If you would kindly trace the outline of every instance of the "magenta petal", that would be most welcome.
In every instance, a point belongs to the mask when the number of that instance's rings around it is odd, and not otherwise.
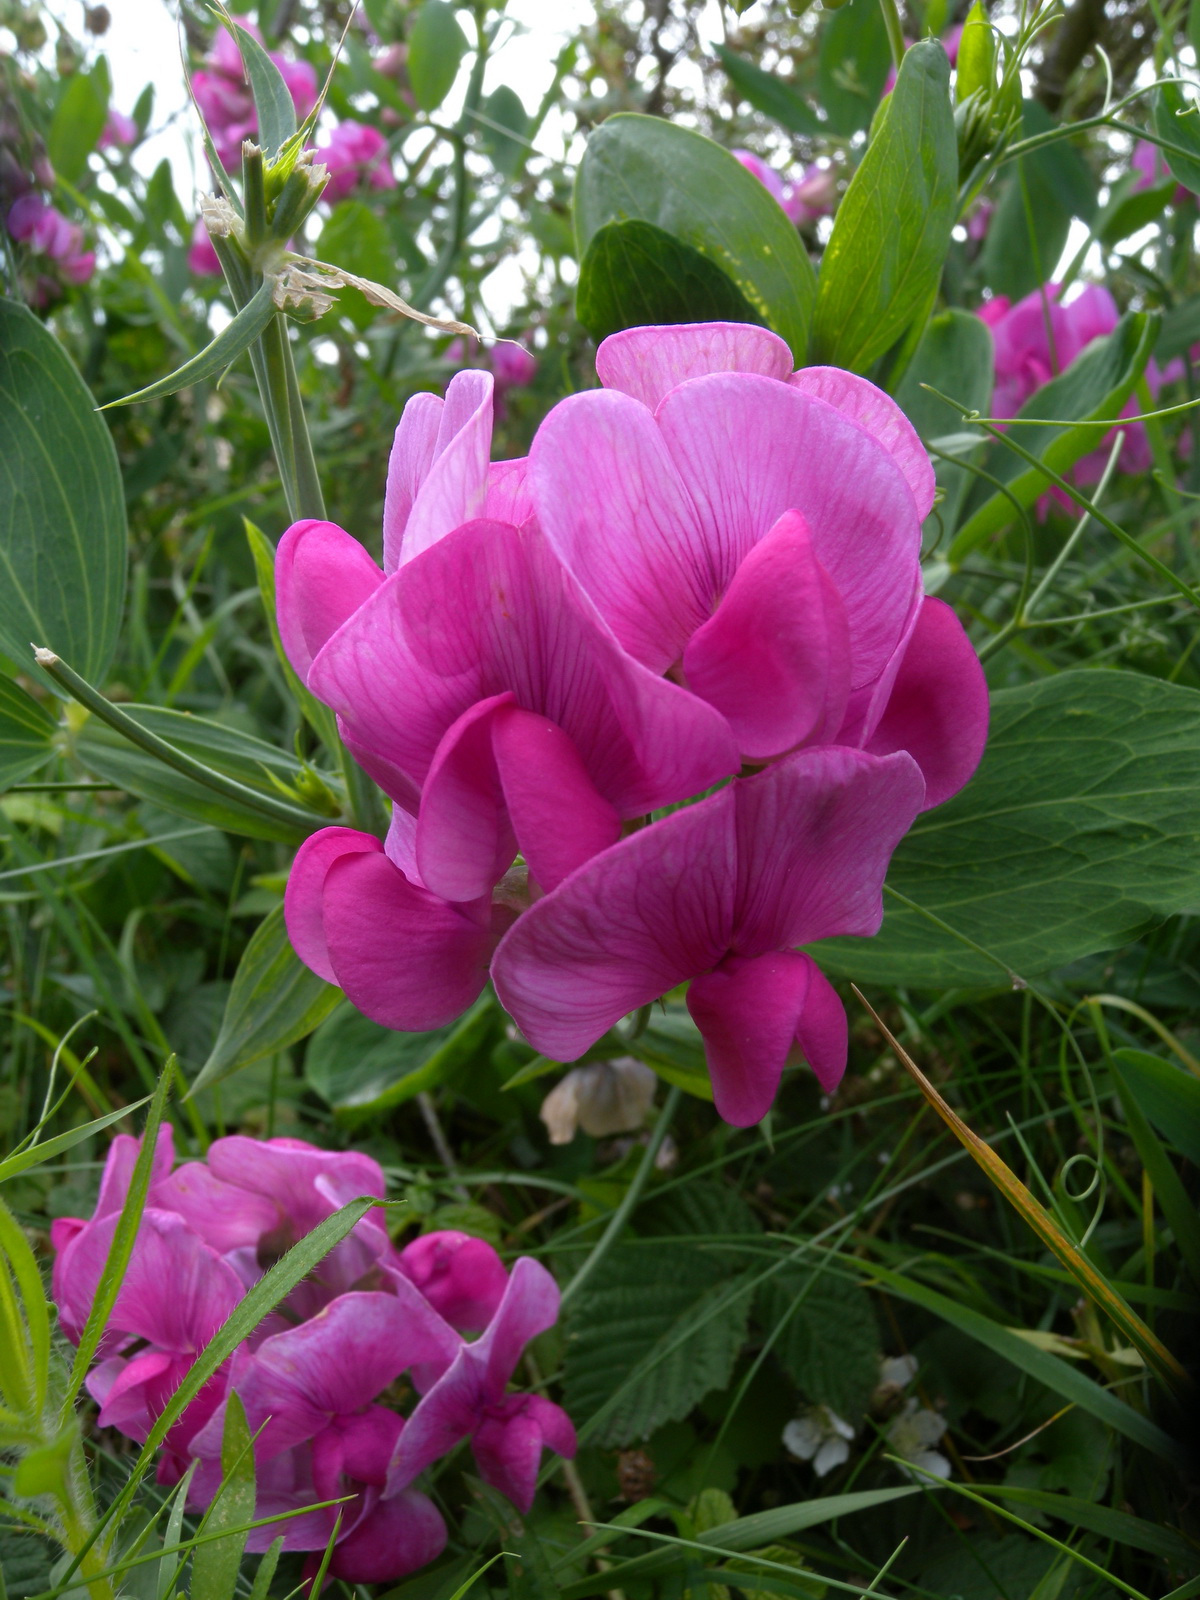
[[[732,931],[736,870],[733,818],[734,795],[732,786],[627,837],[587,863],[519,918],[498,947],[492,969],[498,996],[536,1050],[559,1060],[573,1060],[620,1018],[692,976],[711,968],[727,951]]]
[[[393,804],[388,832],[384,842],[385,855],[413,884],[420,886],[422,882],[416,861],[416,815],[398,804]]]
[[[849,694],[851,661],[849,628],[840,596],[813,550],[807,524],[798,512],[787,512],[743,560],[713,617],[694,634],[683,654],[683,669],[689,687],[728,718],[743,757],[758,760],[774,757],[806,741],[832,738],[842,722]]]
[[[286,1219],[293,1239],[301,1237],[348,1200],[364,1195],[385,1196],[385,1180],[378,1162],[358,1151],[324,1151],[304,1141],[283,1137],[264,1140],[241,1135],[218,1137],[208,1149],[208,1166],[224,1182],[241,1190],[249,1206],[253,1197],[265,1197],[273,1203],[277,1218]],[[359,1223],[357,1231],[372,1222],[373,1212]]]
[[[931,509],[936,489],[934,470],[929,456],[907,416],[891,397],[867,380],[837,367],[807,367],[796,371],[789,380],[793,387],[827,402],[862,426],[877,439],[894,459],[909,482],[920,518],[924,519]]]
[[[388,469],[383,516],[384,571],[390,575],[399,567],[404,533],[418,492],[433,463],[445,403],[440,397],[427,393],[418,393],[407,401],[395,433]]]
[[[362,545],[334,523],[310,520],[294,523],[281,538],[275,559],[276,609],[281,642],[296,673],[306,682],[314,657],[335,632],[383,582],[383,574]]]
[[[790,951],[775,951],[749,960],[731,956],[712,972],[693,979],[687,995],[687,1006],[705,1041],[705,1052],[718,1115],[734,1126],[750,1126],[761,1120],[773,1103],[809,985],[810,959]]]
[[[484,371],[466,370],[456,374],[448,385],[431,463],[413,498],[399,547],[397,565],[404,564],[457,527],[484,514],[487,493],[492,429],[492,375]],[[392,570],[390,559],[384,563]]]
[[[848,1053],[848,1022],[844,1006],[833,987],[811,958],[805,957],[811,966],[809,986],[796,1031],[796,1042],[824,1091],[829,1094],[837,1087],[845,1071]]]
[[[575,1454],[575,1430],[561,1408],[537,1395],[511,1395],[485,1415],[473,1437],[472,1449],[483,1480],[505,1495],[523,1513],[530,1511],[536,1490],[537,1477],[543,1445],[547,1445],[569,1458]]]
[[[517,844],[537,884],[547,892],[594,855],[618,841],[621,833],[621,817],[611,804],[597,791],[571,738],[547,718],[509,706],[499,710],[493,721],[493,746],[496,768]]]
[[[494,940],[487,901],[457,907],[412,884],[381,853],[348,855],[335,862],[325,879],[323,914],[331,962],[339,983],[355,1006],[381,1025],[402,1031],[428,1031],[451,1022],[473,1003],[483,988]]]
[[[448,901],[467,902],[487,896],[511,864],[517,847],[507,812],[493,748],[493,735],[497,714],[512,704],[511,693],[480,700],[461,715],[446,733],[435,754],[423,790],[415,837],[417,861],[422,882],[435,894]]]
[[[440,1514],[430,1498],[412,1489],[378,1500],[336,1547],[329,1574],[352,1584],[386,1583],[404,1576],[436,1559],[447,1546],[447,1530]]]
[[[254,1194],[222,1180],[203,1162],[189,1162],[179,1167],[155,1192],[157,1206],[178,1213],[201,1238],[221,1255],[240,1248],[257,1246],[260,1237],[278,1226],[280,1219],[278,1207],[267,1195]]]
[[[792,373],[792,354],[785,341],[766,329],[748,324],[712,322],[704,323],[630,328],[609,336],[598,347],[595,364],[598,378],[605,388],[619,390],[654,410],[666,393],[684,381],[715,372],[736,371],[751,372],[786,382]]]
[[[877,754],[906,750],[919,765],[926,783],[925,810],[941,804],[965,786],[979,764],[987,738],[989,715],[988,689],[980,661],[954,609],[936,598],[927,597],[922,605],[885,710],[865,748]]]
[[[394,1493],[406,1487],[424,1470],[474,1431],[487,1403],[482,1365],[471,1346],[463,1346],[450,1367],[421,1400],[405,1425],[397,1446],[388,1479],[388,1493]]]
[[[348,828],[330,827],[313,834],[300,846],[290,871],[284,897],[284,915],[290,941],[297,955],[312,971],[329,983],[337,983],[330,956],[324,923],[323,898],[326,879],[332,866],[349,854],[382,853],[383,846],[374,836]]]
[[[113,1381],[93,1387],[89,1380],[89,1393],[101,1403],[97,1419],[101,1427],[114,1427],[129,1437],[144,1443],[151,1427],[191,1365],[191,1359],[151,1348],[124,1363]],[[105,1363],[109,1368],[116,1363]]]
[[[118,1133],[113,1139],[107,1155],[94,1215],[95,1220],[121,1210],[127,1197],[135,1164],[141,1149],[141,1138]],[[151,1170],[150,1193],[170,1172],[174,1161],[173,1130],[170,1124],[164,1122],[159,1129]]]
[[[482,515],[488,519],[520,527],[534,515],[535,509],[528,481],[528,458],[520,458],[491,463],[488,470],[486,497]]]
[[[444,1319],[461,1333],[483,1331],[501,1303],[509,1276],[495,1250],[484,1240],[455,1231],[444,1230],[426,1234],[407,1245],[400,1253],[397,1267],[424,1295]]]
[[[902,752],[880,758],[836,745],[802,751],[735,785],[738,893],[732,949],[739,955],[756,956],[836,935],[876,933],[882,919],[882,885],[891,855],[924,803],[924,783],[916,763]]]
[[[514,1264],[500,1305],[484,1334],[471,1351],[476,1359],[486,1363],[485,1390],[491,1403],[500,1399],[520,1360],[525,1347],[535,1337],[554,1325],[558,1317],[561,1295],[555,1279],[543,1265],[531,1257],[519,1257]]]

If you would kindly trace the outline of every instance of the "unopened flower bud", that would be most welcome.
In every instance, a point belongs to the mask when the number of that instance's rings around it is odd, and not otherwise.
[[[579,1127],[595,1138],[639,1130],[652,1103],[657,1081],[655,1074],[640,1061],[627,1057],[592,1063],[572,1069],[545,1099],[539,1113],[548,1130],[551,1143],[558,1145],[570,1143]]]

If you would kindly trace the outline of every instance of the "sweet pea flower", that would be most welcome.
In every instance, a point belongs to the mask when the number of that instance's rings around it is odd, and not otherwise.
[[[753,152],[743,149],[734,149],[730,152],[748,172],[767,188],[793,223],[802,225],[832,211],[836,189],[836,179],[831,170],[814,163],[807,168],[799,182],[786,184],[777,172]]]
[[[1165,157],[1159,147],[1147,140],[1139,140],[1135,145],[1131,158],[1131,169],[1139,174],[1131,190],[1135,193],[1148,189],[1171,178],[1171,173]],[[1177,183],[1172,194],[1172,203],[1178,204],[1193,198],[1192,191],[1182,184]]]
[[[838,1084],[847,1062],[847,1022],[840,1000],[813,960],[795,947],[835,935],[872,936],[882,921],[882,884],[892,852],[922,807],[925,786],[915,760],[903,751],[880,757],[838,746],[798,752],[654,823],[593,858],[522,915],[500,944],[492,968],[497,994],[536,1051],[560,1060],[574,1060],[622,1017],[691,978],[686,1004],[702,1035],[718,1113],[734,1126],[750,1126],[767,1113],[792,1048],[801,1050],[827,1093]]]
[[[485,1240],[453,1230],[442,1230],[421,1236],[400,1251],[395,1269],[415,1285],[438,1314],[459,1333],[480,1333],[485,1329],[501,1305],[509,1277],[496,1251]]]
[[[82,228],[70,221],[38,195],[30,193],[17,200],[9,210],[6,225],[11,236],[21,242],[26,243],[33,252],[44,255],[56,263],[59,271],[68,282],[79,285],[90,280],[95,268],[95,253],[83,249],[84,238]]]
[[[327,166],[330,175],[323,197],[332,204],[349,196],[363,184],[372,189],[379,190],[394,188],[397,183],[388,158],[386,139],[374,128],[347,118],[334,128],[324,143],[316,149],[315,160]]]
[[[539,1395],[505,1393],[526,1344],[557,1321],[560,1297],[557,1285],[544,1266],[525,1256],[515,1263],[501,1303],[480,1339],[460,1346],[452,1365],[421,1400],[399,1435],[388,1476],[388,1494],[406,1489],[421,1472],[467,1436],[483,1480],[508,1497],[523,1514],[532,1506],[543,1445],[570,1459],[576,1451],[575,1429],[563,1409]]]
[[[668,673],[727,717],[744,759],[759,763],[801,746],[837,743],[879,753],[906,748],[922,768],[929,807],[955,794],[975,771],[986,735],[988,697],[976,654],[952,610],[923,596],[919,560],[922,521],[932,505],[935,483],[930,460],[900,407],[872,384],[837,368],[806,368],[794,373],[788,345],[765,328],[715,323],[626,330],[603,341],[595,359],[603,388],[571,396],[549,412],[533,441],[527,476],[539,524],[627,651],[654,671]]]
[[[130,147],[136,143],[139,137],[138,125],[132,116],[110,108],[96,148],[103,149],[113,147]]]
[[[198,276],[221,276],[222,272],[220,261],[207,228],[202,218],[197,218],[194,224],[191,242],[187,254],[187,263],[189,270]]]
[[[226,167],[240,167],[242,142],[257,133],[257,115],[252,94],[245,77],[241,56],[234,36],[224,27],[217,30],[204,68],[193,73],[190,88],[222,162]],[[298,119],[303,120],[315,106],[319,93],[315,69],[305,60],[292,61],[272,50],[268,56],[279,70],[295,106]],[[262,33],[251,19],[243,16],[232,19],[262,44]]]

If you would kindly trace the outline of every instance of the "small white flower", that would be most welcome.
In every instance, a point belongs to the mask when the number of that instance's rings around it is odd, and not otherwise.
[[[922,1407],[915,1398],[909,1398],[888,1427],[887,1437],[893,1452],[925,1473],[947,1480],[951,1473],[951,1465],[948,1459],[933,1447],[939,1443],[947,1429],[948,1423],[939,1413]],[[918,1473],[908,1473],[912,1477],[917,1477]]]
[[[618,1058],[588,1064],[571,1070],[545,1098],[538,1114],[548,1129],[551,1144],[559,1145],[571,1142],[578,1127],[595,1138],[639,1130],[653,1101],[658,1079],[652,1070],[633,1058]]]
[[[850,1450],[849,1446],[855,1435],[855,1429],[826,1406],[813,1406],[787,1424],[783,1434],[783,1443],[790,1453],[802,1460],[811,1461],[818,1477],[822,1477],[849,1458]]]
[[[881,1359],[879,1380],[880,1386],[898,1389],[904,1389],[916,1375],[919,1363],[914,1356],[906,1354],[898,1357],[885,1357]]]

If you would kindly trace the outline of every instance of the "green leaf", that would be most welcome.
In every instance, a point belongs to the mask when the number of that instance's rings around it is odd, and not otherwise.
[[[798,1267],[781,1269],[759,1291],[760,1321],[768,1331],[786,1323],[771,1350],[810,1403],[827,1405],[841,1417],[857,1425],[866,1410],[879,1378],[880,1340],[869,1293],[854,1282],[832,1273]],[[829,1337],[830,1328],[837,1328],[836,1340]]]
[[[1155,1069],[1164,1069],[1174,1077],[1185,1077],[1183,1073],[1152,1056],[1136,1051],[1121,1051],[1110,1057],[1126,1124],[1160,1207],[1194,1282],[1200,1287],[1200,1215],[1143,1111],[1133,1084],[1144,1075],[1139,1069],[1139,1055],[1149,1064],[1150,1098],[1155,1099]],[[1200,1135],[1200,1081],[1190,1077],[1187,1082],[1195,1091],[1192,1121],[1195,1131]],[[1174,1109],[1174,1084],[1168,1081],[1166,1103]],[[1134,1058],[1128,1065],[1121,1060],[1125,1055]]]
[[[1195,100],[1187,97],[1181,84],[1163,83],[1159,87],[1154,106],[1155,130],[1161,138],[1192,153],[1188,157],[1167,149],[1161,151],[1171,173],[1178,181],[1194,193],[1200,193],[1200,115]]]
[[[42,706],[10,679],[0,676],[0,792],[20,781],[43,765],[53,754],[57,724]]]
[[[0,653],[26,662],[31,641],[47,645],[78,663],[87,678],[102,678],[112,658],[120,626],[125,589],[127,525],[120,471],[109,431],[95,411],[93,398],[59,342],[24,306],[0,300],[0,499],[7,509],[0,523]]]
[[[198,1531],[209,1535],[227,1528],[233,1530],[226,1537],[199,1545],[194,1554],[189,1600],[232,1600],[236,1593],[242,1555],[247,1537],[245,1527],[255,1516],[255,1469],[253,1445],[242,1401],[234,1389],[230,1389],[227,1400],[221,1450],[222,1482],[216,1497],[209,1508]]]
[[[1058,140],[1016,159],[990,224],[981,260],[984,278],[993,291],[1017,300],[1050,279],[1065,247],[1072,216],[1090,224],[1096,212],[1096,184],[1082,155],[1068,140]],[[1022,106],[1022,136],[1028,138],[1053,130],[1057,125],[1038,101],[1026,100]]]
[[[647,1437],[664,1422],[682,1419],[711,1390],[726,1385],[746,1335],[750,1296],[732,1292],[729,1281],[720,1281],[721,1259],[685,1245],[671,1246],[669,1257],[654,1248],[618,1244],[600,1264],[584,1289],[570,1303],[566,1315],[565,1404],[590,1444],[620,1447]]]
[[[1097,228],[1097,236],[1102,244],[1111,248],[1142,228],[1156,221],[1172,201],[1177,186],[1172,178],[1155,186],[1126,193],[1111,209],[1107,208],[1103,224]]]
[[[1200,1081],[1185,1071],[1147,1052],[1130,1048],[1114,1051],[1113,1060],[1142,1114],[1194,1165],[1200,1168]]]
[[[821,268],[813,329],[814,359],[863,373],[898,340],[936,291],[957,210],[958,159],[946,53],[937,41],[924,41],[907,50],[885,115],[839,207]]]
[[[364,1116],[401,1104],[418,1094],[437,1087],[475,1054],[495,1023],[496,1004],[486,995],[458,1023],[429,1032],[399,1033],[379,1026],[346,1003],[338,1006],[318,1027],[305,1054],[304,1075],[307,1082],[336,1110]]]
[[[726,274],[701,253],[650,223],[633,220],[607,223],[593,235],[580,266],[576,306],[578,319],[597,342],[627,327],[709,321],[761,322],[759,317]]]
[[[1027,978],[1122,944],[1153,922],[1200,905],[1200,692],[1138,675],[1106,671],[1068,671],[1030,685],[993,694],[990,737],[979,771],[959,796],[921,817],[894,854],[886,883],[997,958],[992,962],[885,892],[883,929],[873,940],[837,939],[810,947],[824,966],[858,980],[936,988],[963,985],[1004,986],[1007,971]]]
[[[1196,1562],[1196,1548],[1169,1527],[1153,1524],[1124,1512],[1075,1496],[1006,1484],[976,1485],[978,1491],[1088,1530],[1116,1542],[1118,1548],[1139,1549],[1175,1562]]]
[[[974,0],[963,25],[956,62],[956,80],[955,91],[957,103],[961,105],[975,92],[988,96],[995,90],[996,40],[981,0]]]
[[[269,816],[176,771],[134,745],[93,715],[87,720],[74,742],[74,753],[87,768],[119,788],[180,815],[250,837],[297,843],[305,835],[303,828]],[[279,797],[279,790],[268,780],[267,773],[290,785],[297,777],[297,758],[252,736],[207,719],[161,707],[133,704],[121,708],[143,727],[211,767],[268,797]],[[329,819],[313,814],[311,832]]]
[[[1124,316],[1111,335],[1090,344],[1064,372],[1033,394],[1016,414],[1020,417],[1052,419],[1052,426],[1021,426],[1013,432],[1022,446],[1060,474],[1098,446],[1105,432],[1093,423],[1118,417],[1145,368],[1157,340],[1157,319],[1140,312]],[[947,559],[956,566],[965,555],[1014,519],[1013,506],[1009,497],[981,482],[967,503],[968,518],[948,549]],[[990,445],[984,460],[985,469],[1002,482],[1021,506],[1030,507],[1046,490],[1048,479],[998,441]]]
[[[1200,340],[1200,293],[1190,297],[1163,314],[1161,328],[1154,351],[1155,359],[1164,364],[1187,351]]]
[[[628,1046],[628,1051],[653,1069],[663,1081],[679,1087],[692,1096],[712,1102],[713,1094],[703,1039],[685,1006],[681,1004],[668,1004],[654,1012],[644,1032]]]
[[[334,712],[313,696],[296,673],[286,655],[279,632],[277,616],[275,572],[275,548],[265,534],[247,518],[243,518],[243,525],[250,549],[265,617],[277,658],[295,702],[330,754],[340,752],[341,744]]]
[[[818,52],[818,98],[827,118],[828,129],[838,136],[847,137],[867,128],[878,105],[893,60],[881,7],[876,0],[851,0],[826,21]]]
[[[734,90],[757,110],[772,118],[793,133],[810,136],[819,134],[822,130],[821,120],[796,87],[777,74],[766,72],[728,47],[718,44],[715,50]]]
[[[456,18],[454,6],[445,0],[423,0],[416,13],[408,38],[407,68],[414,98],[419,108],[431,113],[440,106],[453,86],[462,60],[468,48],[467,40]]]
[[[149,1096],[131,1105],[125,1105],[101,1117],[10,1155],[0,1162],[0,1184],[21,1172],[49,1161],[86,1139],[90,1138],[115,1122],[127,1118],[147,1102]]]
[[[280,71],[268,53],[250,33],[235,20],[231,19],[225,25],[230,27],[240,51],[255,104],[258,124],[258,141],[268,160],[276,156],[282,147],[297,131],[295,104]]]
[[[236,972],[218,1036],[210,1056],[190,1088],[193,1095],[257,1060],[277,1052],[307,1036],[329,1015],[341,997],[341,991],[311,972],[296,955],[287,934],[282,905],[270,912],[250,939]]]
[[[994,356],[990,331],[976,314],[953,308],[931,319],[895,397],[925,443],[959,432],[963,428],[961,414],[921,385],[926,385],[956,398],[982,415],[989,414],[992,401]],[[965,465],[934,457],[935,472],[943,497],[931,519],[950,533],[956,527],[964,501],[976,480]]]
[[[273,297],[276,285],[274,278],[266,278],[254,295],[208,346],[174,372],[149,386],[109,403],[104,410],[171,395],[202,381],[218,377],[261,336],[277,312]]]
[[[51,1337],[47,1298],[37,1261],[19,1224],[5,1203],[0,1199],[0,1357],[0,1394],[7,1404],[21,1409],[40,1422],[46,1399],[51,1349]],[[8,1277],[10,1271],[19,1295],[19,1302]]]
[[[482,142],[498,171],[511,178],[522,167],[529,152],[526,137],[529,126],[529,119],[521,99],[510,85],[501,84],[482,102],[480,127]]]
[[[95,148],[105,125],[108,97],[103,83],[96,73],[76,72],[66,83],[53,115],[47,141],[47,153],[56,174],[69,184],[78,185],[88,170],[88,157]]]
[[[339,203],[333,210],[320,235],[317,249],[320,259],[370,281],[389,285],[396,279],[396,256],[384,220],[362,200],[351,199]],[[338,301],[338,314],[348,317],[358,328],[365,328],[377,314],[377,308],[361,296],[346,296]]]
[[[758,317],[788,342],[798,365],[805,361],[815,288],[813,267],[796,230],[769,192],[727,151],[701,135],[659,118],[623,112],[606,119],[590,138],[576,180],[574,214],[580,260],[594,235],[608,222],[634,220],[651,223],[703,255],[732,281]]]

